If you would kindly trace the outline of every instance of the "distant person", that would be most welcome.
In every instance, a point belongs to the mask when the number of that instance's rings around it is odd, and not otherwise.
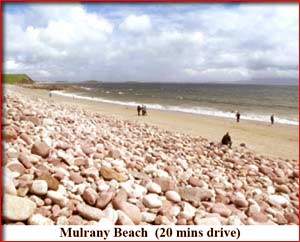
[[[274,115],[273,113],[270,117],[271,124],[273,125],[274,123]]]
[[[142,107],[142,116],[148,115],[147,114],[146,106],[144,104]]]
[[[236,114],[236,122],[239,122],[240,120],[240,113],[238,111]]]
[[[141,113],[142,108],[139,104],[137,107],[137,112],[139,117],[140,115],[140,111]]]
[[[232,143],[231,138],[228,132],[223,136],[221,143],[223,144],[221,145],[228,145],[230,149],[232,145]]]
[[[52,96],[52,91],[49,91],[49,98],[53,97]]]

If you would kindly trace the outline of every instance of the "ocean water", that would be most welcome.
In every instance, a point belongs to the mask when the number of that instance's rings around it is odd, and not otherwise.
[[[198,114],[216,116],[230,118],[235,118],[235,112],[238,110],[241,114],[241,119],[253,120],[265,122],[270,122],[270,115],[275,114],[275,122],[294,125],[298,125],[298,86],[275,86],[226,84],[173,84],[151,83],[96,83],[77,86],[77,90],[72,92],[62,91],[57,91],[53,94],[60,95],[71,96],[76,98],[87,99],[102,102],[124,105],[136,106],[139,104],[144,104],[149,108],[162,110],[175,111]]]

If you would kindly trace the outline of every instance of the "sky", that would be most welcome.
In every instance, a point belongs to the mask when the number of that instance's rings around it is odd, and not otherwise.
[[[35,3],[5,3],[3,15],[4,19],[3,32],[4,55],[3,66],[5,73],[27,73],[33,80],[44,81],[77,81],[94,80],[110,82],[136,81],[145,82],[205,82],[275,84],[298,84],[299,36],[299,12],[297,4],[219,4],[187,3],[183,4],[167,3],[144,4],[140,3],[85,3],[57,4]]]

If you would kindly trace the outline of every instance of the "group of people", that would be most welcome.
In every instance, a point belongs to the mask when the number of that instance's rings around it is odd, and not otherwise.
[[[139,105],[138,104],[137,109],[138,116],[143,115],[141,116],[146,116],[147,114],[147,110],[145,105],[141,105],[143,106]]]
[[[240,122],[240,119],[241,115],[238,110],[236,113],[236,122]],[[274,118],[274,114],[273,113],[270,117],[271,124],[273,125],[275,120]]]

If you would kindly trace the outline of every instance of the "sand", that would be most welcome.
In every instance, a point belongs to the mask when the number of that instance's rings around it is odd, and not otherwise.
[[[242,119],[240,123],[236,123],[234,119],[214,117],[210,116],[155,110],[148,109],[148,116],[138,117],[135,107],[110,104],[69,98],[61,96],[53,95],[50,102],[71,105],[76,105],[99,113],[116,117],[123,120],[128,120],[150,124],[169,131],[173,131],[206,138],[211,141],[219,142],[224,134],[228,131],[233,139],[233,146],[239,146],[241,142],[246,144],[247,148],[255,152],[259,155],[265,155],[274,158],[279,157],[287,159],[293,159],[298,160],[299,153],[298,148],[298,126],[281,124],[272,125],[269,123],[244,120]],[[31,96],[33,98],[40,98],[50,100],[47,90],[31,89],[14,86],[4,87],[4,93],[7,88],[12,88],[25,95]]]

